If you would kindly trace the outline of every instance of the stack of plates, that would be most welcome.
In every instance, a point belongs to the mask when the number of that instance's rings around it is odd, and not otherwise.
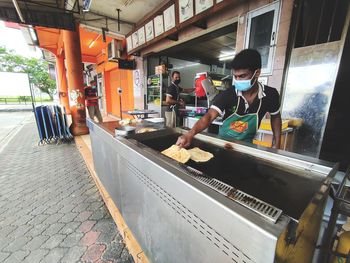
[[[153,123],[163,123],[164,122],[164,118],[148,118],[143,120]]]

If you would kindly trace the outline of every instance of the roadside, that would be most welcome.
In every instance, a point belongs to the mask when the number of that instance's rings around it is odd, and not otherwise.
[[[32,103],[30,102],[25,103],[16,103],[6,104],[0,103],[0,112],[15,112],[20,111],[18,112],[27,111],[32,111],[33,109]],[[35,106],[48,105],[57,105],[58,103],[54,101],[45,101],[41,102],[37,102],[36,101]]]
[[[11,140],[20,130],[25,124],[30,122],[34,122],[34,117],[33,113],[29,111],[22,112],[14,111],[16,112],[8,111],[0,111],[0,128],[1,126],[0,133],[0,154],[2,151],[7,145]]]
[[[21,122],[22,127],[17,127],[14,136],[0,154],[0,165],[2,169],[0,176],[0,262],[8,263],[25,262],[88,262],[131,263],[133,260],[124,244],[123,239],[114,223],[82,158],[74,143],[66,144],[37,146],[37,133],[34,118],[30,115]],[[23,118],[22,113],[17,114]]]
[[[0,112],[14,112],[21,111],[21,112],[25,111],[29,111],[29,112],[33,110],[32,104],[0,104]]]

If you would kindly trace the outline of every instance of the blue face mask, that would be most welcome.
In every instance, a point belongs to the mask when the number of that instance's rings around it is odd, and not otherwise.
[[[250,89],[254,85],[256,80],[252,83],[251,82],[254,77],[256,73],[256,71],[255,71],[251,79],[245,80],[235,80],[233,85],[233,89],[234,88],[239,91],[246,91]]]

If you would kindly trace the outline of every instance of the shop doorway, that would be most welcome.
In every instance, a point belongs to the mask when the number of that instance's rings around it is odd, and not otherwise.
[[[218,89],[224,89],[231,85],[232,81],[230,64],[236,52],[237,23],[233,23],[204,35],[147,57],[147,65],[148,79],[157,73],[155,69],[158,65],[164,65],[167,70],[166,74],[162,74],[160,88],[161,99],[164,103],[166,90],[171,83],[171,71],[179,71],[181,74],[181,87],[186,88],[194,88],[196,76],[201,73],[205,73],[209,75],[214,79]],[[154,95],[154,87],[150,86],[146,93],[146,107],[154,109],[152,98]],[[187,95],[182,94],[187,106],[195,106],[196,100],[196,93]],[[162,116],[164,115],[165,107],[161,108]]]

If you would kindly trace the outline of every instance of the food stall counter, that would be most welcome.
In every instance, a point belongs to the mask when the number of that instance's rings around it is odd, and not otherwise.
[[[267,149],[263,150],[243,143],[235,143],[222,140],[216,136],[202,133],[195,136],[192,147],[197,147],[212,154],[213,158],[209,162],[200,163],[190,160],[185,165],[161,154],[164,149],[168,149],[186,129],[161,129],[157,131],[125,137],[114,137],[113,130],[118,122],[98,124],[88,119],[87,122],[90,132],[94,165],[96,173],[147,257],[152,262],[289,262],[295,255],[299,255],[298,262],[310,262],[315,246],[329,185],[337,170],[337,165],[294,154]],[[228,144],[232,145],[232,150],[224,147]]]

